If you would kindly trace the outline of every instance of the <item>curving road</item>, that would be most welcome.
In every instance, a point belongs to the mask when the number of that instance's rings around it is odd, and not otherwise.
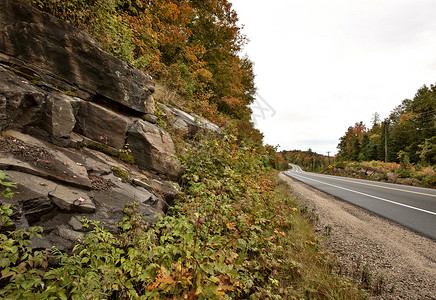
[[[436,190],[409,186],[357,179],[312,173],[304,172],[298,165],[291,165],[292,169],[284,172],[285,175],[294,178],[315,188],[358,206],[384,217],[422,234],[436,240]]]

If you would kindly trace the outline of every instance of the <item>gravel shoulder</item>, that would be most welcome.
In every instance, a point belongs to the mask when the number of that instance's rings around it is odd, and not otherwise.
[[[352,278],[363,285],[369,283],[371,287],[372,299],[436,299],[436,241],[418,234],[399,225],[353,205],[324,193],[281,173],[278,177],[288,183],[295,198],[316,214],[316,229],[323,242],[324,248],[335,254],[339,262],[338,272]]]

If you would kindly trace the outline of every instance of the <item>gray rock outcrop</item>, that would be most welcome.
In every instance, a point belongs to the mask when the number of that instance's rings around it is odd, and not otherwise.
[[[64,147],[76,147],[79,143],[73,137],[76,132],[106,147],[112,147],[116,152],[120,149],[124,149],[129,130],[145,115],[150,122],[156,123],[154,100],[152,96],[154,84],[148,75],[105,52],[92,38],[61,20],[28,6],[21,2],[5,0],[0,2],[0,130],[15,129],[37,136]],[[150,151],[145,151],[132,149],[135,158],[143,168],[150,168],[175,180],[180,170],[171,138],[161,127],[158,132],[163,136],[159,145],[155,142],[154,131],[148,131],[153,136],[145,137],[144,141],[152,141]],[[139,144],[132,136],[130,141]]]
[[[138,165],[146,168],[150,168],[168,176],[170,179],[174,179],[178,178],[180,171],[180,167],[178,162],[174,155],[167,155],[175,152],[174,145],[170,135],[161,128],[151,123],[139,120],[129,129],[128,133],[127,142],[132,150],[132,154],[135,160]]]
[[[126,137],[128,129],[132,126],[136,119],[113,111],[98,104],[87,102],[82,102],[79,109],[77,117],[76,130],[83,135],[93,140],[100,140],[100,137],[106,139],[105,144],[113,147],[117,149],[122,149],[126,142]]]
[[[137,112],[154,114],[154,108],[152,94],[154,90],[154,84],[148,75],[105,52],[94,40],[84,33],[63,21],[29,6],[19,1],[1,0],[0,6],[0,61],[17,69],[31,77],[40,84],[47,84],[65,91],[71,91],[90,100],[98,96],[114,101]]]
[[[177,108],[167,106],[163,104],[159,103],[160,109],[165,120],[174,130],[188,139],[192,138],[198,133],[202,131],[206,131],[213,132],[219,136],[223,135],[223,131],[216,125],[204,118],[195,114],[191,114],[183,111]]]
[[[40,126],[44,129],[51,135],[62,138],[68,138],[76,125],[76,114],[73,108],[73,103],[78,101],[75,101],[70,97],[60,93],[58,94],[52,93],[47,96],[46,100],[46,104],[43,117],[41,119]]]
[[[159,126],[153,97],[154,85],[150,76],[105,52],[92,38],[61,20],[31,7],[20,1],[0,0],[0,131],[6,131],[0,133],[0,170],[6,170],[11,181],[19,183],[13,200],[1,199],[15,207],[13,217],[16,227],[41,226],[44,230],[44,236],[33,239],[33,248],[50,248],[54,246],[62,250],[71,249],[77,239],[83,237],[87,229],[83,227],[81,221],[83,217],[100,222],[101,226],[115,232],[124,214],[123,210],[128,203],[136,202],[143,219],[150,223],[156,222],[174,202],[179,192],[177,184],[173,182],[179,179],[180,167],[171,135]],[[174,108],[163,107],[164,115],[175,130],[182,132],[185,137],[192,138],[199,130],[211,130],[222,135],[221,129],[203,118]],[[131,164],[129,159],[120,160],[121,154],[131,154],[136,164]]]
[[[83,229],[80,221],[84,216],[91,220],[99,221],[102,227],[115,232],[118,224],[124,215],[123,211],[126,205],[134,202],[138,203],[138,209],[145,221],[152,223],[165,213],[168,207],[167,200],[161,197],[162,189],[153,188],[153,181],[162,179],[134,166],[125,165],[121,161],[102,153],[84,148],[76,149],[64,149],[42,140],[16,131],[8,131],[0,136],[0,169],[6,170],[11,181],[18,183],[13,200],[3,199],[2,201],[15,207],[13,218],[18,228],[25,228],[29,226],[42,226],[45,233],[42,238],[35,241],[34,247],[48,247],[55,246],[63,250],[71,249],[75,241],[75,237],[83,236]],[[120,178],[114,170],[121,170],[129,176],[128,180]],[[143,182],[142,186],[136,183]],[[144,186],[151,187],[147,190]]]
[[[46,94],[39,88],[33,85],[27,80],[0,66],[0,131],[12,123],[15,127],[31,125],[39,121],[42,116],[42,109],[45,103]]]

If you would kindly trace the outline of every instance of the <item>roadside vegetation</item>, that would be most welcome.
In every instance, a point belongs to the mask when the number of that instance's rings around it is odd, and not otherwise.
[[[390,163],[386,163],[378,161],[364,162],[352,162],[342,161],[334,164],[334,168],[325,170],[324,173],[329,174],[357,178],[388,182],[401,184],[432,188],[436,188],[436,170],[435,166],[423,166],[419,164]]]
[[[126,207],[125,216],[116,233],[109,232],[91,220],[82,220],[91,231],[79,242],[71,253],[65,253],[55,249],[40,251],[31,249],[31,238],[41,233],[41,228],[30,228],[26,230],[14,230],[9,217],[13,209],[5,205],[1,208],[2,218],[0,230],[0,263],[1,267],[0,296],[6,299],[45,299],[49,298],[70,299],[300,299],[361,299],[366,293],[357,289],[350,280],[337,274],[334,270],[338,269],[334,257],[322,249],[313,229],[310,214],[295,201],[291,199],[286,184],[275,181],[276,175],[265,156],[257,153],[255,148],[249,145],[239,146],[234,136],[229,135],[221,139],[211,136],[204,137],[181,159],[185,168],[182,180],[183,192],[168,214],[155,224],[151,226],[143,222],[134,205]],[[13,186],[2,171],[2,184],[8,185],[3,194],[11,198]]]

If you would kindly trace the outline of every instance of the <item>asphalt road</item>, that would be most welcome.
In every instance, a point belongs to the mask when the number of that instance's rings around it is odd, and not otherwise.
[[[285,175],[294,178],[315,188],[377,214],[413,230],[433,239],[436,240],[436,190],[402,185],[357,179],[327,175],[305,172],[297,165],[292,165],[292,169],[284,172]]]

